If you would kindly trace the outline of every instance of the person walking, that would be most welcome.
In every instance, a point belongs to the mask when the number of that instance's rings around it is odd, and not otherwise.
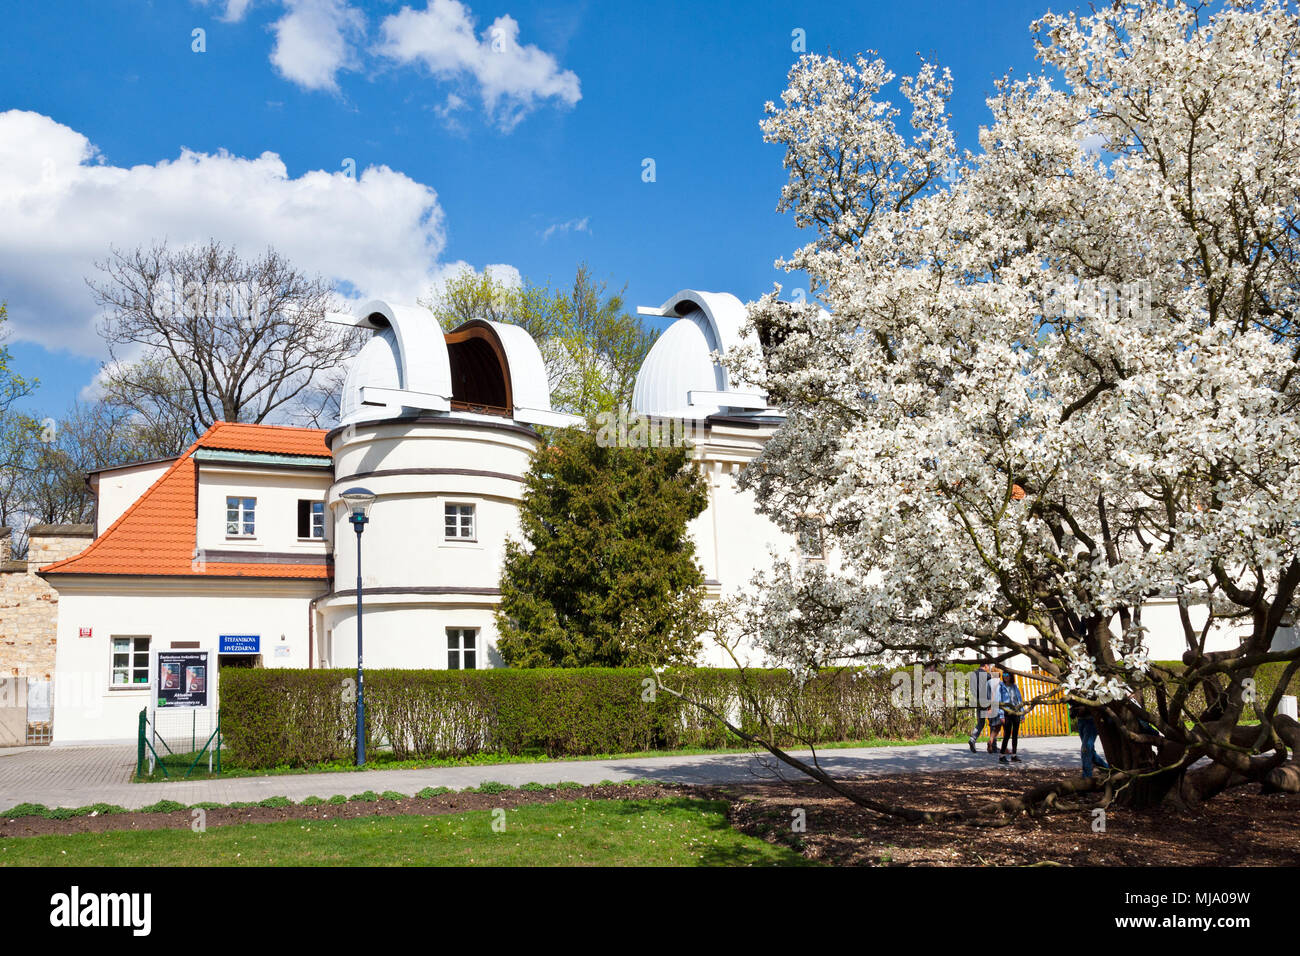
[[[989,693],[987,707],[982,714],[988,723],[990,735],[987,747],[987,753],[995,753],[997,749],[997,742],[1003,721],[999,684],[1000,678],[999,668],[991,667],[989,673],[989,682],[988,687]]]
[[[1018,740],[1018,731],[1024,712],[1022,695],[1015,681],[1015,676],[1009,671],[1002,673],[1002,681],[999,688],[999,695],[1003,713],[1003,735],[999,762],[1008,764],[1008,742],[1010,745],[1010,762],[1021,762],[1017,754]]]
[[[980,737],[987,720],[986,711],[991,698],[990,666],[989,662],[982,662],[976,671],[971,673],[971,692],[977,721],[968,741],[971,753],[976,752],[976,743]]]
[[[1069,705],[1069,712],[1081,740],[1082,777],[1089,778],[1093,776],[1094,765],[1106,770],[1111,769],[1104,757],[1096,751],[1095,744],[1098,734],[1098,730],[1095,720],[1088,709],[1073,700]]]

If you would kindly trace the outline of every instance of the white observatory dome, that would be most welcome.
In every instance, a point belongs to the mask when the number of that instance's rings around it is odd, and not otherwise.
[[[697,308],[675,321],[660,335],[639,370],[634,388],[633,403],[636,410],[647,415],[666,417],[685,417],[717,412],[717,406],[687,409],[688,394],[695,391],[704,392],[723,391],[726,386],[725,370],[710,357],[719,348],[713,329],[703,311]]]
[[[391,327],[378,330],[364,345],[350,363],[340,399],[340,419],[346,422],[361,412],[360,391],[363,386],[396,389],[402,388],[397,340],[395,331]]]

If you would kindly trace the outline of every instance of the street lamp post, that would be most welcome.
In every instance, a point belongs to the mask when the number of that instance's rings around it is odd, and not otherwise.
[[[355,529],[357,545],[356,622],[357,646],[356,709],[356,766],[362,766],[365,762],[365,739],[362,606],[362,555],[361,544],[362,536],[375,495],[367,489],[360,487],[353,487],[341,493],[341,497],[350,509],[349,520]]]

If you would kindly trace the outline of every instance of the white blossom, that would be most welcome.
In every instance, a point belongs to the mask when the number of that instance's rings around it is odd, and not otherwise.
[[[999,82],[977,150],[959,156],[946,118],[952,78],[927,63],[897,83],[909,115],[883,98],[896,79],[880,60],[804,56],[790,72],[789,87],[761,125],[767,140],[784,145],[789,176],[778,205],[816,236],[782,265],[810,277],[815,300],[791,306],[770,293],[751,307],[750,320],[762,342],[728,358],[739,377],[765,389],[788,416],[743,479],[772,518],[793,528],[793,515],[819,514],[838,555],[837,567],[780,563],[752,593],[749,621],[770,655],[801,670],[921,648],[934,653],[1007,645],[1012,623],[1050,640],[1067,687],[1094,700],[1112,700],[1149,668],[1140,625],[1123,628],[1154,595],[1177,595],[1217,614],[1291,601],[1300,545],[1300,331],[1295,324],[1300,256],[1300,86],[1297,82],[1297,19],[1281,2],[1227,3],[1213,12],[1175,0],[1134,0],[1085,17],[1049,15],[1034,25],[1040,59],[1054,74]],[[1257,625],[1247,642],[1266,651],[1272,631]],[[1082,658],[1063,649],[1080,641],[1090,649]]]

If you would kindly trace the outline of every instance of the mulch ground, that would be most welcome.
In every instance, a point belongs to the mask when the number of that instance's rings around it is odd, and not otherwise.
[[[1260,795],[1254,787],[1237,788],[1218,797],[1204,810],[1178,813],[1165,808],[1134,812],[1112,807],[1106,813],[1104,833],[1095,831],[1092,811],[1100,795],[1084,795],[1043,816],[1022,816],[1006,826],[993,828],[958,824],[910,824],[878,816],[810,780],[781,783],[760,782],[714,787],[675,785],[602,786],[540,791],[509,790],[498,793],[453,793],[432,797],[273,808],[207,809],[207,827],[292,820],[336,820],[388,815],[435,815],[579,799],[654,799],[685,796],[729,801],[733,826],[746,834],[791,847],[811,859],[837,865],[912,865],[927,866],[1044,865],[1177,866],[1300,865],[1300,795]],[[1066,776],[1065,772],[1012,767],[959,772],[915,773],[846,780],[858,792],[881,802],[935,810],[977,806]],[[0,818],[0,838],[126,830],[190,829],[191,810],[164,813],[130,813],[52,820],[36,817]],[[803,830],[795,829],[796,818],[802,818]]]
[[[1095,832],[1092,809],[1099,805],[1101,794],[1080,795],[1044,816],[1021,816],[1005,827],[978,827],[965,824],[909,824],[887,819],[859,807],[817,783],[800,781],[787,784],[759,784],[725,788],[733,802],[732,822],[740,831],[794,848],[810,858],[838,865],[978,866],[983,865],[1224,866],[1300,865],[1300,795],[1260,795],[1257,787],[1240,787],[1226,792],[1198,811],[1179,812],[1163,807],[1139,812],[1112,807],[1106,811],[1104,832]],[[994,799],[1017,795],[1037,785],[1066,778],[1061,770],[1033,770],[1014,767],[971,771],[883,776],[849,781],[854,791],[883,803],[935,810],[974,807]],[[804,810],[805,832],[794,831],[795,810]]]

